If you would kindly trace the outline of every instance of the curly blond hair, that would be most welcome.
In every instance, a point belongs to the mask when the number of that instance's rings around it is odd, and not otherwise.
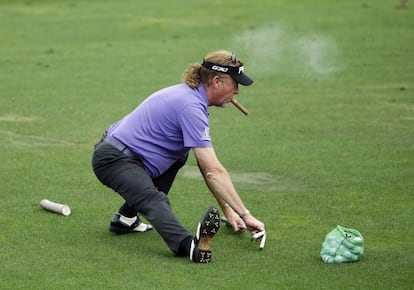
[[[186,83],[189,87],[193,88],[197,87],[200,81],[204,84],[208,85],[213,77],[219,75],[223,75],[222,73],[210,70],[202,66],[201,63],[195,63],[189,65],[184,71],[182,75],[182,81]],[[209,62],[221,65],[230,66],[240,66],[241,64],[240,60],[236,60],[236,63],[233,63],[232,59],[233,53],[228,51],[222,50],[217,50],[207,54],[204,60]]]

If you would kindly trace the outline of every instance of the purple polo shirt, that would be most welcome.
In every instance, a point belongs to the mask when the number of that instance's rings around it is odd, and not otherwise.
[[[141,156],[146,170],[153,179],[165,172],[174,162],[187,156],[191,148],[198,147],[212,147],[209,129],[208,114],[208,101],[206,92],[204,86],[200,83],[199,88],[192,89],[184,83],[182,83],[158,91],[151,95],[140,104],[136,109],[122,119],[111,125],[108,131],[108,134],[119,140],[131,150]]]

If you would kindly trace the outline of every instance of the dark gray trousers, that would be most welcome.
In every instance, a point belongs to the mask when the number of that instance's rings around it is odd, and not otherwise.
[[[95,147],[92,159],[92,166],[95,174],[102,183],[122,196],[128,205],[146,218],[154,227],[164,240],[170,249],[177,255],[188,255],[188,247],[191,240],[192,236],[181,224],[177,219],[170,205],[167,194],[172,184],[179,169],[185,164],[185,160],[176,162],[173,166],[162,175],[152,180],[144,169],[143,164],[139,156],[135,157],[129,157],[111,145],[101,141]]]

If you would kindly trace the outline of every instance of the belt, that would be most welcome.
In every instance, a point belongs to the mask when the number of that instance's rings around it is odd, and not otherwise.
[[[134,153],[127,147],[127,146],[115,138],[111,136],[108,135],[104,137],[103,142],[109,144],[123,153],[129,157],[134,157],[138,155]]]

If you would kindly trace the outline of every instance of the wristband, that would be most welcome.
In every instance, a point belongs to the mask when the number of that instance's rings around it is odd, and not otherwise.
[[[250,213],[250,212],[247,208],[243,213],[238,216],[242,219],[244,219],[244,217]]]

